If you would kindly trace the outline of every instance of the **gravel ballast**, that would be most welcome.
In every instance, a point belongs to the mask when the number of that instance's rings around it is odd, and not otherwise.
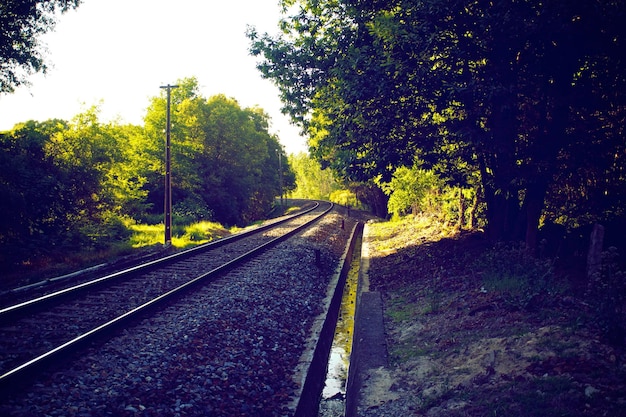
[[[0,414],[16,416],[86,416],[103,415],[126,416],[280,416],[292,414],[294,402],[299,388],[294,372],[306,348],[312,322],[322,313],[323,301],[350,234],[351,221],[334,212],[320,221],[313,229],[283,243],[252,261],[245,267],[199,289],[156,314],[121,332],[107,342],[91,348],[79,359],[45,376],[24,392],[7,400],[0,407]],[[321,262],[316,262],[315,249],[321,251]],[[347,221],[345,228],[341,228],[342,219]]]

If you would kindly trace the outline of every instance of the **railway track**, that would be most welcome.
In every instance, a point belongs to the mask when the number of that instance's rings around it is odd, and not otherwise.
[[[60,293],[64,290],[74,291],[79,288],[79,283],[88,286],[97,285],[102,282],[128,276],[134,273],[143,271],[191,256],[197,253],[209,251],[255,235],[277,226],[294,218],[301,216],[318,207],[320,203],[313,201],[304,203],[301,210],[294,214],[289,215],[266,221],[263,225],[185,251],[168,255],[160,255],[156,253],[146,256],[145,260],[120,262],[126,266],[116,267],[115,263],[110,266],[103,264],[63,276],[46,279],[13,289],[5,290],[0,293],[0,319],[7,316],[4,311],[9,307],[13,308],[18,305],[25,304],[33,300],[55,293]]]
[[[249,260],[320,219],[332,209],[332,205],[326,203],[317,205],[309,210],[258,230],[188,251],[112,274],[104,277],[0,309],[0,393],[9,392],[16,384],[37,375],[46,366],[62,357],[85,347],[86,343],[100,340],[120,328],[134,318],[143,317],[157,307],[161,308],[174,299]]]

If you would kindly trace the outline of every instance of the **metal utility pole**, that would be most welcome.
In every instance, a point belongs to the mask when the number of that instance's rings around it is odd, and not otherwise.
[[[164,218],[165,226],[165,246],[171,246],[172,214],[172,198],[171,175],[171,162],[170,129],[170,105],[171,89],[179,87],[176,85],[171,85],[166,85],[159,88],[166,89],[167,93],[166,127],[165,163],[165,181],[164,212],[165,220]]]

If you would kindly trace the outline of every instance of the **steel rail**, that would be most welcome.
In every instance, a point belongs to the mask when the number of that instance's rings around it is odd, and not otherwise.
[[[264,231],[306,214],[314,210],[319,207],[320,203],[316,201],[312,207],[292,215],[286,216],[282,219],[253,229],[230,236],[202,245],[189,249],[158,259],[129,268],[89,281],[29,300],[7,307],[0,309],[0,322],[8,320],[16,314],[25,310],[36,308],[44,304],[81,291],[98,286],[111,281],[139,273],[143,273],[156,268],[164,266],[170,263],[182,260],[201,252],[217,248],[244,238]]]
[[[316,222],[331,211],[334,206],[331,202],[328,208],[313,219],[291,230],[283,235],[277,237],[195,278],[107,322],[92,329],[57,347],[52,349],[45,353],[18,366],[0,376],[0,397],[4,396],[27,381],[39,371],[43,369],[49,364],[63,356],[72,354],[89,342],[95,342],[99,337],[103,337],[107,333],[120,328],[131,319],[143,314],[167,301],[173,300],[177,296],[181,296],[187,291],[199,284],[226,272],[305,229]],[[309,212],[319,207],[319,203],[313,208]]]

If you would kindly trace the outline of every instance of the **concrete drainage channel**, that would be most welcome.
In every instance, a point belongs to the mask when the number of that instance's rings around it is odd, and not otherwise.
[[[355,323],[355,317],[361,260],[361,248],[362,236],[357,236],[357,239],[345,284],[341,305],[327,368],[326,379],[319,406],[318,417],[341,417],[345,415],[346,409],[348,375],[353,357],[352,352]]]
[[[347,387],[359,388],[348,379],[349,359],[353,336],[354,313],[358,289],[358,282],[363,224],[359,223],[352,230],[350,241],[343,255],[337,272],[329,285],[328,295],[325,301],[327,314],[319,316],[314,324],[308,347],[303,355],[295,378],[301,389],[299,396],[292,408],[296,417],[337,417],[346,415],[347,397],[353,395]]]

